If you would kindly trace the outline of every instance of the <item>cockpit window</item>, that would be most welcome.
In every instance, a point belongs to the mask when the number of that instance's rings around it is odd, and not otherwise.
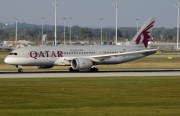
[[[8,55],[17,55],[17,53],[11,53]]]

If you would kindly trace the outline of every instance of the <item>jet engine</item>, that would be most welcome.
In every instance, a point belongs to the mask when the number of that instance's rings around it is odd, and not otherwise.
[[[52,66],[35,66],[36,68],[41,69],[46,69],[54,67]]]
[[[93,64],[92,60],[91,60],[87,58],[76,58],[74,59],[73,59],[71,63],[71,67],[75,70],[89,70],[93,65]]]

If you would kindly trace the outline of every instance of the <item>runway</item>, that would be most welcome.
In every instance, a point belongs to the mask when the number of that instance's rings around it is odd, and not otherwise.
[[[61,78],[72,77],[117,77],[132,76],[136,77],[147,76],[180,76],[180,70],[178,69],[169,70],[167,69],[162,69],[160,70],[116,70],[100,71],[95,73],[91,72],[78,72],[60,71],[47,71],[49,70],[43,71],[26,71],[22,73],[19,73],[15,71],[0,71],[0,78],[54,78],[52,77],[56,78],[61,77]]]

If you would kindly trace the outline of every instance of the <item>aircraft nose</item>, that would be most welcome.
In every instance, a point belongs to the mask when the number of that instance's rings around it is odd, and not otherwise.
[[[4,61],[5,63],[10,64],[11,64],[11,59],[7,57],[4,59]]]

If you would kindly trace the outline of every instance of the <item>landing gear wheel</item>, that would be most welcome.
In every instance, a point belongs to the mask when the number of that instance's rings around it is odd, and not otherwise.
[[[69,69],[70,72],[73,72],[74,70],[71,66]]]
[[[71,66],[69,69],[70,72],[78,72],[80,70],[74,70]]]
[[[90,72],[98,72],[98,68],[92,68],[91,67]]]
[[[23,72],[23,69],[18,69],[19,74],[20,73]]]

